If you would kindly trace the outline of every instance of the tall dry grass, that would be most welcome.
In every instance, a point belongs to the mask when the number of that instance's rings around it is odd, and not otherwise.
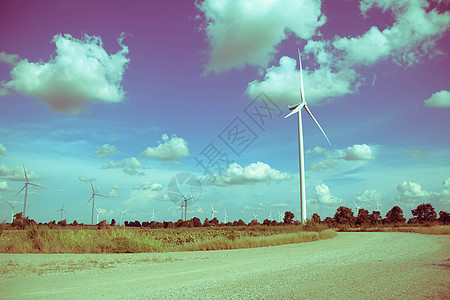
[[[32,226],[25,230],[6,230],[0,238],[0,253],[127,253],[150,252],[191,251],[249,248],[306,242],[335,237],[337,233],[332,230],[327,230],[316,232],[299,231],[299,227],[291,226],[283,226],[283,228],[269,228],[263,226],[252,228],[246,227],[230,229],[226,228],[196,228],[154,229],[150,230],[135,228],[111,227],[106,230],[65,229],[61,230],[44,227]]]

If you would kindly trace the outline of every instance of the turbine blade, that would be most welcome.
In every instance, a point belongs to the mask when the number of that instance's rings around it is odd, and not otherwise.
[[[24,190],[26,186],[24,186],[15,196],[15,197]]]
[[[26,181],[28,184],[28,180],[26,172],[24,165],[23,164],[23,168],[25,176]]]
[[[8,203],[14,210],[14,206],[12,205],[8,202]]]
[[[99,196],[107,198],[109,196],[99,195],[101,194],[96,194],[94,195]]]
[[[299,62],[300,77],[300,81],[301,87],[300,85],[301,99],[301,103],[306,103],[305,100],[304,89],[303,80],[302,69],[302,65],[300,53],[300,51],[298,48]]]
[[[95,193],[91,179],[90,182],[93,193]]]
[[[305,105],[305,103],[302,103],[300,104],[287,115],[284,117],[287,118],[292,115],[300,111]]]
[[[327,141],[330,146],[331,146],[331,144],[326,134],[320,125],[311,112],[307,106],[308,105],[304,105],[305,109],[310,116],[319,128],[323,134]]]
[[[30,185],[45,189],[47,189],[43,186],[31,183],[27,183]]]
[[[92,195],[90,199],[86,202],[85,207],[94,197],[94,195]]]

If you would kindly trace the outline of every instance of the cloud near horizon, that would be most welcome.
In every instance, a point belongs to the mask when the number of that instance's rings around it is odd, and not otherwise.
[[[331,192],[328,186],[324,184],[320,184],[315,186],[315,195],[311,198],[310,202],[316,202],[325,204],[338,203],[342,202],[343,201],[339,198],[331,194]]]
[[[424,106],[437,107],[450,107],[450,92],[447,90],[442,90],[439,92],[435,92],[437,93],[432,94],[432,96],[424,101]]]
[[[276,46],[291,34],[304,39],[308,39],[315,35],[317,31],[326,21],[326,17],[321,14],[321,2],[314,0],[297,1],[293,0],[268,1],[250,0],[236,1],[232,0],[206,0],[196,6],[204,18],[204,23],[201,27],[206,33],[210,46],[210,53],[209,60],[205,68],[205,72],[213,72],[218,73],[236,68],[243,68],[247,65],[266,67],[276,52]]]
[[[3,164],[1,165],[0,166],[0,179],[3,179],[13,181],[25,181],[25,177],[23,167],[17,167],[11,168]],[[36,173],[28,169],[26,169],[26,171],[27,177],[29,181],[40,179],[40,176],[36,174]]]
[[[169,138],[168,134],[162,134],[162,141],[158,141],[159,145],[155,147],[149,147],[140,154],[139,156],[143,158],[155,158],[162,161],[173,160],[189,156],[189,152],[188,145],[187,141],[182,138],[173,135]]]
[[[0,155],[5,155],[7,154],[7,150],[5,146],[2,144],[0,144]]]
[[[137,170],[142,169],[148,169],[140,162],[134,157],[130,157],[132,158],[126,158],[124,159],[120,162],[108,161],[107,165],[102,167],[104,169],[111,169],[115,168],[122,169],[122,170],[125,174],[133,176],[136,175],[140,175],[142,176],[146,174]]]
[[[56,34],[52,41],[56,47],[56,55],[47,62],[30,62],[25,58],[15,63],[11,72],[12,81],[2,82],[0,90],[3,96],[12,92],[38,99],[48,105],[54,112],[73,115],[78,113],[84,108],[87,101],[112,103],[117,103],[123,100],[125,94],[121,85],[122,79],[127,63],[131,60],[125,56],[129,53],[128,47],[122,44],[124,33],[117,39],[121,49],[117,53],[109,55],[104,48],[100,37],[85,34],[83,39],[77,39],[68,34]],[[2,59],[14,62],[10,55]]]
[[[97,149],[94,154],[96,158],[97,157],[100,158],[104,158],[109,157],[116,154],[120,154],[121,152],[117,150],[115,146],[108,144],[104,144],[104,145]]]
[[[243,167],[236,163],[232,163],[220,174],[214,174],[208,178],[208,180],[204,183],[208,184],[220,186],[235,185],[242,185],[253,184],[261,182],[276,182],[293,179],[293,175],[286,173],[280,171],[272,168],[268,164],[261,162],[252,163],[245,167]]]

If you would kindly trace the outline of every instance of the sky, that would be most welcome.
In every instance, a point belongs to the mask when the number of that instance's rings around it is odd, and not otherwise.
[[[437,211],[450,209],[450,35],[450,0],[298,0],[112,1],[0,0],[0,219],[10,221],[11,212],[23,211],[24,192],[17,194],[24,186],[24,166],[30,183],[42,185],[45,189],[29,186],[25,214],[38,222],[58,221],[64,204],[63,219],[89,224],[91,220],[91,181],[96,193],[107,197],[95,196],[95,208],[102,212],[100,219],[120,219],[120,212],[126,210],[122,220],[150,221],[152,215],[159,221],[176,221],[181,217],[180,205],[173,188],[178,179],[179,191],[190,197],[186,217],[211,218],[212,207],[220,221],[227,220],[276,219],[287,210],[299,217],[299,167],[296,117],[283,118],[289,113],[288,106],[300,102],[300,81],[298,49],[301,53],[306,103],[330,139],[331,147],[310,117],[303,110],[307,215],[333,216],[339,206],[362,207],[371,212],[378,208],[383,216],[396,204],[402,208],[406,218],[420,203],[431,203]]]

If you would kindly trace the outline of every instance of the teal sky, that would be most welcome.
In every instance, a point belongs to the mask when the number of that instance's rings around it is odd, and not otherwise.
[[[437,211],[450,209],[450,71],[449,2],[434,0],[386,0],[338,1],[330,0],[230,1],[24,1],[0,0],[0,218],[9,221],[12,203],[15,212],[22,212],[24,193],[14,196],[24,185],[23,164],[31,183],[42,185],[47,189],[29,187],[26,214],[40,223],[58,219],[63,203],[67,220],[90,223],[91,205],[84,206],[91,196],[90,179],[98,192],[108,198],[95,197],[95,206],[103,211],[102,219],[120,219],[119,212],[127,209],[124,220],[149,221],[154,211],[157,220],[178,220],[181,210],[167,197],[168,182],[179,173],[191,173],[202,181],[202,195],[187,211],[188,217],[211,218],[211,204],[217,212],[216,216],[223,222],[225,209],[230,220],[250,221],[255,213],[260,222],[270,216],[278,220],[278,212],[291,211],[298,217],[299,209],[297,122],[295,117],[285,118],[289,106],[299,102],[298,48],[302,56],[306,102],[332,142],[331,148],[308,114],[303,114],[306,171],[307,215],[332,216],[341,204],[355,209],[355,204],[371,211],[378,206],[383,216],[395,205],[402,207],[407,218],[411,210],[421,203],[431,203]]]

